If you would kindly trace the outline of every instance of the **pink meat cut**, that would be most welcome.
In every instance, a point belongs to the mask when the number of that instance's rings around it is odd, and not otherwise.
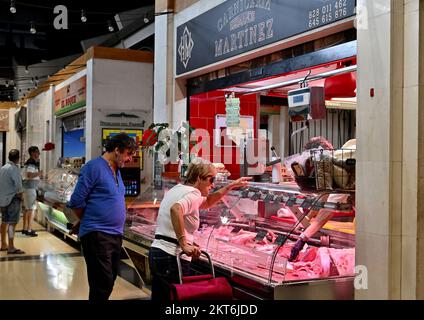
[[[240,231],[237,236],[232,237],[231,242],[237,244],[244,245],[251,241],[256,237],[256,233],[240,230]]]
[[[306,252],[302,257],[298,258],[296,262],[292,263],[293,267],[293,272],[290,278],[294,277],[305,278],[323,278],[331,276],[350,276],[354,275],[354,263],[355,253],[354,248],[346,249],[338,249],[323,247],[317,249],[314,247],[309,247]],[[314,253],[316,254],[315,259],[311,260]],[[312,251],[311,254],[307,251]]]

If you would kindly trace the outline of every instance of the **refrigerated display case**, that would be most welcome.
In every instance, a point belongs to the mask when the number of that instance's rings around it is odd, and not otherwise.
[[[246,299],[353,299],[353,288],[355,256],[354,215],[354,193],[342,193],[337,197],[330,197],[330,192],[311,192],[303,191],[294,183],[271,184],[267,183],[251,183],[248,188],[241,190],[231,190],[217,206],[200,212],[201,227],[195,234],[195,242],[211,255],[217,274],[226,276],[234,288],[235,298]],[[145,201],[146,207],[128,209],[127,223],[125,238],[130,239],[133,246],[143,246],[146,258],[150,245],[153,240],[158,207],[154,208],[148,207],[150,201]],[[308,227],[312,220],[308,217],[311,212],[324,209],[332,211],[332,218],[307,243],[295,261],[288,261],[291,249],[303,230]],[[207,270],[207,264],[200,260],[191,264],[194,273],[202,273]],[[226,182],[221,182],[217,188],[222,187]],[[333,199],[345,199],[337,202]],[[147,198],[152,196],[151,192]]]
[[[49,171],[45,180],[41,180],[38,189],[38,207],[47,220],[49,228],[53,228],[58,230],[76,241],[78,239],[74,236],[70,236],[67,224],[76,222],[77,219],[71,210],[66,207],[66,203],[69,201],[78,180],[78,174],[68,169],[61,168],[57,168]]]

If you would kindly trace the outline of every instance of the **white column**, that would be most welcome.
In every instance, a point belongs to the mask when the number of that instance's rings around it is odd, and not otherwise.
[[[87,72],[86,95],[86,153],[86,162],[92,159],[94,150],[93,150],[98,143],[93,142],[92,134],[93,130],[100,130],[93,122],[93,115],[94,111],[93,108],[95,104],[93,100],[94,98],[93,90],[94,74],[94,59],[87,60]]]
[[[424,157],[423,128],[424,113],[422,106],[424,94],[423,83],[423,22],[422,1],[416,0],[369,1],[358,0],[359,17],[362,24],[358,24],[358,54],[357,169],[356,264],[365,266],[368,270],[368,290],[356,290],[356,299],[410,299],[423,298],[422,268],[424,264],[422,242],[424,200],[421,195],[424,189],[424,167],[421,161]],[[375,89],[375,97],[371,97],[370,89]]]
[[[171,100],[173,95],[168,93],[170,89],[172,93],[172,85],[168,79],[170,79],[172,84],[172,64],[170,66],[170,55],[172,58],[172,44],[169,39],[172,35],[172,30],[170,34],[168,23],[173,25],[172,20],[173,20],[172,15],[160,15],[155,18],[155,34],[154,67],[154,105],[153,120],[154,122],[169,123],[172,121],[172,115],[171,110],[172,104]],[[171,77],[169,78],[170,71],[171,73]]]
[[[289,156],[289,142],[290,138],[289,133],[289,124],[288,107],[282,106],[280,112],[280,130],[279,137],[281,157],[285,157]]]
[[[268,129],[269,149],[273,146],[275,147],[276,153],[280,156],[281,156],[280,141],[280,116],[278,115],[270,115],[268,118]],[[270,150],[268,151],[271,152]]]

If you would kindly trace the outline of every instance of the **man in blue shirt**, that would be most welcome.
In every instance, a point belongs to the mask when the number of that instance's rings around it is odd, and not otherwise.
[[[132,157],[137,148],[135,141],[126,134],[121,133],[108,140],[105,147],[106,151],[103,156],[93,159],[82,167],[77,184],[69,202],[68,207],[73,209],[74,213],[80,220],[73,231],[79,228],[79,235],[86,264],[90,290],[89,295],[89,300],[107,300],[112,292],[119,265],[124,224],[126,216],[125,196],[125,190],[119,169],[123,167]]]
[[[14,247],[14,241],[15,229],[20,217],[22,200],[22,194],[23,190],[22,185],[22,178],[18,164],[20,156],[19,150],[13,148],[9,153],[7,164],[0,169],[0,207],[2,215],[1,232],[1,251],[6,251],[7,249],[8,254],[24,254],[25,252]],[[8,245],[6,240],[8,237]]]

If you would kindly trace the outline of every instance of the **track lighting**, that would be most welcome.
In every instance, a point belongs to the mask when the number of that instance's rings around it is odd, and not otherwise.
[[[109,19],[108,21],[108,28],[109,32],[113,32],[114,30],[114,28],[111,21]]]
[[[16,11],[15,0],[11,0],[10,7],[10,12],[13,14],[15,14],[17,10]]]
[[[37,32],[35,27],[32,21],[30,24],[30,32],[31,34],[35,34]]]
[[[87,22],[87,18],[85,14],[85,11],[83,10],[81,10],[81,20],[83,23]]]
[[[148,13],[146,12],[144,16],[144,23],[146,23],[146,24],[150,22],[148,21],[150,21],[148,17]]]

